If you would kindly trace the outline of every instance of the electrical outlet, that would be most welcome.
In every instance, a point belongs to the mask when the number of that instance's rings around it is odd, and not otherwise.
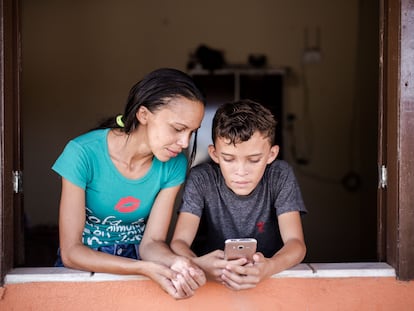
[[[302,59],[303,63],[309,64],[313,63],[317,63],[321,62],[322,54],[321,56],[321,51],[317,48],[308,48],[303,51]]]

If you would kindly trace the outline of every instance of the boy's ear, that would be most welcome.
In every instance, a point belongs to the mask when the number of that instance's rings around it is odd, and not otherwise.
[[[276,158],[278,154],[280,149],[278,145],[273,145],[270,150],[269,156],[267,162],[267,164],[269,164],[273,162]]]
[[[210,157],[214,162],[218,164],[219,161],[218,160],[217,153],[216,155],[216,150],[214,145],[209,145],[208,148],[208,153]]]

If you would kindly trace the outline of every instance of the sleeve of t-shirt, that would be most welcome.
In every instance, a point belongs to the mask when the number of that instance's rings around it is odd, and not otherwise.
[[[61,154],[55,162],[52,167],[54,171],[67,180],[85,190],[88,178],[88,159],[86,154],[79,144],[72,140],[66,146]]]
[[[168,167],[167,172],[167,177],[162,187],[163,188],[167,188],[176,186],[181,184],[184,183],[186,175],[187,167],[187,160],[186,156],[182,153],[180,153],[177,157],[170,159],[167,163]]]
[[[276,196],[275,204],[276,210],[277,215],[292,211],[298,211],[302,214],[308,213],[305,207],[299,186],[293,171],[291,167],[286,164],[281,174],[277,177],[279,185],[278,190]]]
[[[205,187],[208,181],[203,179],[203,174],[196,170],[191,169],[187,178],[184,189],[183,194],[182,204],[180,208],[180,212],[187,212],[195,215],[201,217],[204,205],[204,198],[203,191],[206,191]]]

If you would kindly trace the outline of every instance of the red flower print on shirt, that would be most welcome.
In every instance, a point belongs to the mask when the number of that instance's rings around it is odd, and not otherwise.
[[[120,199],[119,201],[115,206],[115,210],[116,210],[121,213],[129,213],[134,211],[139,208],[140,202],[140,200],[135,198],[131,196]]]
[[[261,221],[257,223],[256,226],[258,228],[258,232],[261,233],[263,233],[265,231],[264,227],[265,223],[262,221]]]

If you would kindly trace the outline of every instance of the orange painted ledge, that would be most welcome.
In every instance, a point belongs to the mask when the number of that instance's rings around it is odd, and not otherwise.
[[[347,310],[396,310],[403,311],[414,310],[414,282],[400,282],[393,276],[386,276],[392,269],[378,269],[380,276],[374,276],[366,271],[371,269],[357,269],[354,264],[345,268],[332,264],[329,270],[324,263],[325,272],[306,265],[301,265],[283,275],[276,275],[260,284],[256,288],[237,292],[229,290],[220,284],[209,282],[197,291],[195,295],[188,299],[176,301],[160,289],[157,284],[143,277],[131,276],[124,277],[101,274],[93,281],[75,280],[82,275],[92,277],[89,273],[65,269],[61,274],[61,281],[53,280],[23,281],[19,282],[8,274],[5,286],[0,288],[0,310],[54,310],[166,310],[170,311],[179,310],[230,310],[315,310],[320,311]],[[333,276],[344,271],[348,269],[349,275]],[[68,279],[68,274],[78,275]],[[56,278],[60,273],[51,273]],[[362,276],[355,276],[359,270]],[[332,272],[332,276],[328,275],[328,271]],[[42,270],[46,276],[46,270]]]

